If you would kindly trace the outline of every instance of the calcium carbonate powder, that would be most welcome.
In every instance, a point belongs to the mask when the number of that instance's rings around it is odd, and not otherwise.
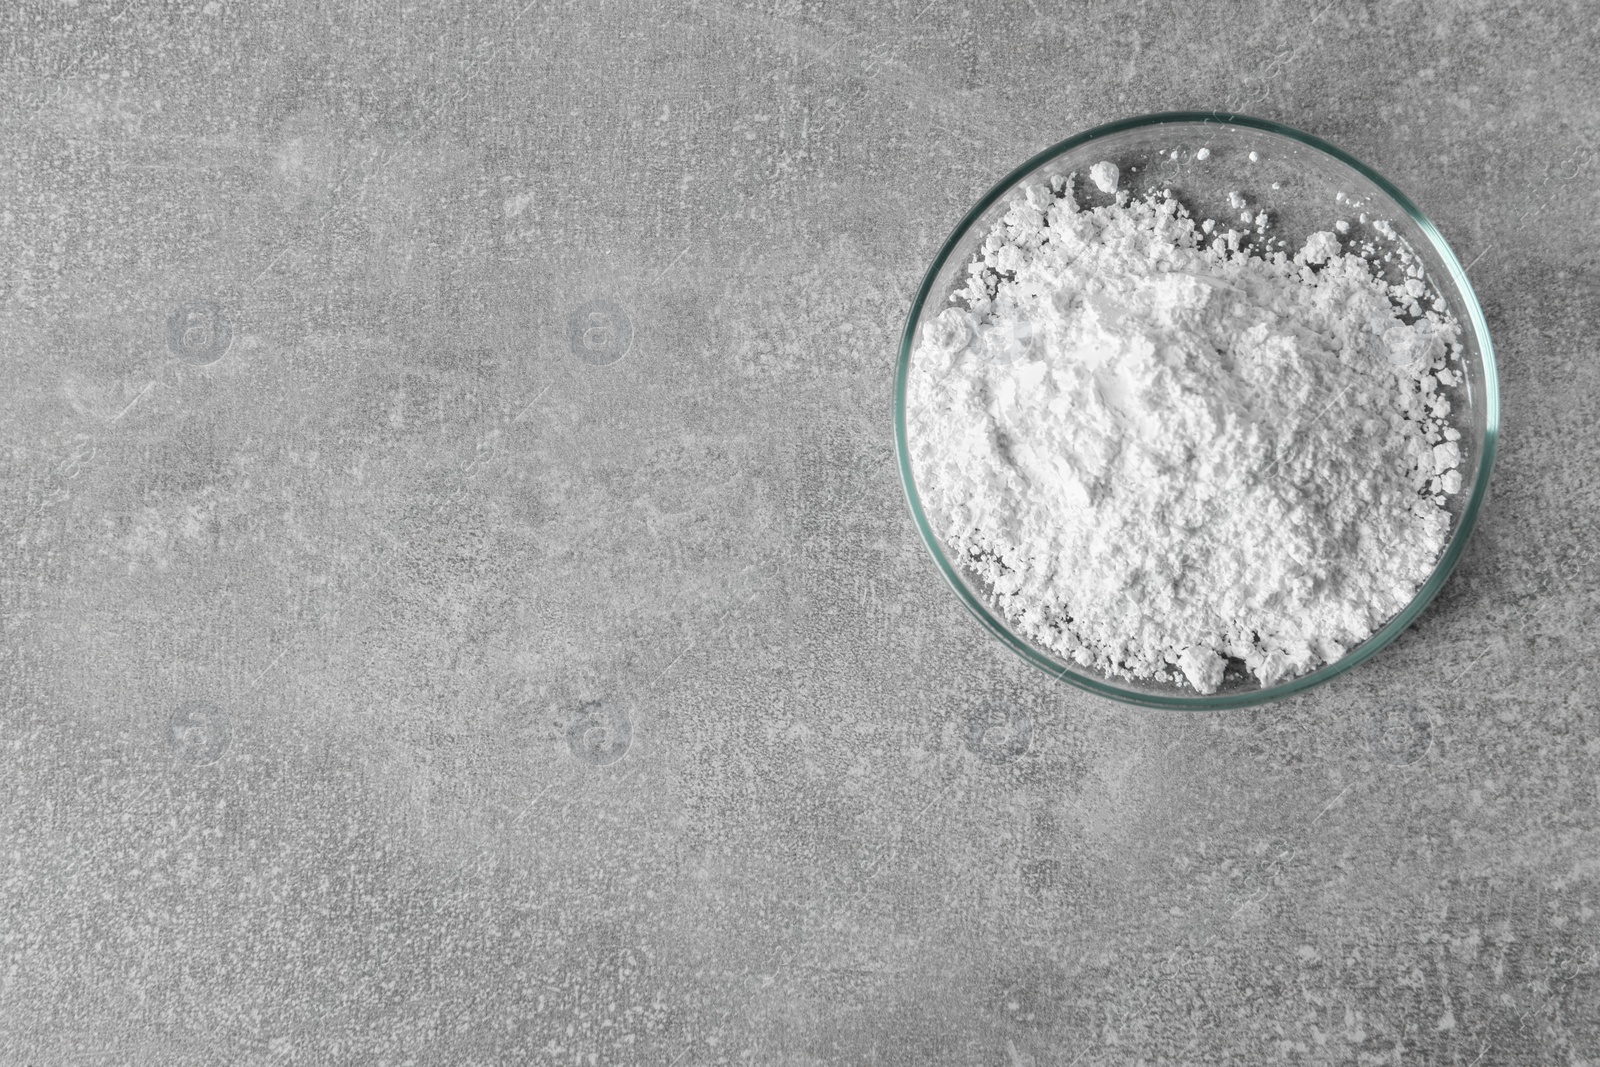
[[[1445,497],[1461,489],[1459,433],[1446,424],[1459,353],[1453,321],[1422,306],[1426,291],[1414,262],[1401,285],[1388,285],[1332,231],[1313,234],[1295,256],[1242,249],[1239,231],[1196,223],[1165,193],[1080,209],[1071,177],[1025,188],[969,266],[969,282],[924,329],[907,382],[908,437],[914,476],[926,513],[954,556],[991,586],[995,605],[1024,635],[1068,660],[1115,676],[1188,683],[1202,693],[1216,692],[1232,659],[1267,686],[1339,658],[1404,607],[1430,573],[1450,532]],[[1116,187],[1117,170],[1107,163],[1090,171],[1095,185]]]

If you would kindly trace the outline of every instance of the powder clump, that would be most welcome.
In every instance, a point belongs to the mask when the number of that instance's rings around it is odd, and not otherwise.
[[[1027,187],[986,238],[953,305],[925,324],[908,379],[907,412],[914,480],[929,519],[956,558],[989,585],[996,606],[1021,632],[1063,658],[1114,676],[1187,682],[1200,693],[1216,692],[1233,662],[1268,686],[1337,659],[1403,608],[1430,572],[1450,532],[1444,497],[1461,489],[1459,433],[1447,426],[1446,363],[1457,349],[1455,326],[1436,312],[1407,317],[1363,258],[1344,252],[1333,232],[1314,233],[1298,254],[1251,254],[1232,237],[1214,241],[1165,193],[1083,211],[1069,182]]]
[[[1120,172],[1118,167],[1108,161],[1100,161],[1091,166],[1089,173],[1090,180],[1103,192],[1107,194],[1115,194],[1120,178]]]

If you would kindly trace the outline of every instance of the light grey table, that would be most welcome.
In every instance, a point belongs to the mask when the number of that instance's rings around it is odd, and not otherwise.
[[[0,10],[0,331],[4,379],[0,538],[0,1064],[1103,1064],[1150,1063],[1575,1064],[1600,1062],[1600,728],[1594,623],[1600,231],[1600,16],[1585,3],[1096,4],[504,3],[19,0]],[[964,208],[1033,151],[1099,121],[1181,107],[1232,107],[1311,130],[1371,162],[1416,198],[1470,265],[1501,356],[1507,430],[1491,503],[1460,571],[1416,628],[1374,662],[1305,697],[1255,711],[1185,716],[1119,708],[1050,682],[982,634],[940,582],[907,517],[892,461],[888,398],[895,341],[919,273]],[[973,739],[992,717],[1008,723],[1014,743],[988,748]]]

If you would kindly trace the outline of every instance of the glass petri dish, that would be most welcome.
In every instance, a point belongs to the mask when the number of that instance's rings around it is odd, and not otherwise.
[[[936,255],[913,301],[902,336],[894,385],[894,418],[898,467],[912,517],[936,564],[959,599],[986,630],[1026,660],[1064,682],[1112,700],[1149,707],[1200,710],[1244,707],[1273,701],[1327,682],[1373,656],[1403,632],[1436,596],[1463,553],[1486,496],[1499,433],[1499,401],[1496,364],[1484,316],[1463,267],[1432,222],[1392,182],[1347,153],[1307,133],[1263,119],[1220,112],[1169,112],[1136,117],[1092,128],[1037,154],[1004,177],[968,211]],[[949,305],[950,294],[966,283],[966,268],[982,240],[1026,185],[1077,172],[1080,203],[1099,204],[1086,177],[1091,165],[1104,159],[1117,165],[1131,190],[1170,189],[1197,219],[1235,217],[1240,194],[1252,210],[1270,212],[1273,233],[1295,250],[1309,234],[1345,222],[1353,239],[1408,249],[1422,265],[1424,282],[1460,325],[1462,383],[1448,393],[1453,405],[1449,423],[1460,432],[1462,491],[1448,498],[1453,530],[1431,573],[1407,606],[1338,660],[1307,673],[1265,688],[1235,665],[1217,692],[1204,695],[1176,684],[1119,678],[1066,661],[1017,631],[996,606],[985,581],[948,551],[924,510],[917,488],[907,434],[906,402],[908,378],[925,323]]]

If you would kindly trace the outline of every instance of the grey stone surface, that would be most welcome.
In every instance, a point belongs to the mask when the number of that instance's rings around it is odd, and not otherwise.
[[[1595,659],[1600,173],[1600,19],[1587,3],[1126,4],[544,3],[15,1],[0,8],[0,349],[4,376],[0,490],[0,1064],[647,1064],[1600,1063],[1600,717]],[[1049,682],[981,633],[938,579],[907,517],[891,460],[889,393],[894,341],[919,274],[966,205],[1028,154],[1089,125],[1148,110],[1231,106],[1316,132],[1378,166],[1430,212],[1471,269],[1500,351],[1507,432],[1490,505],[1463,567],[1415,629],[1375,661],[1309,695],[1257,711],[1186,715],[1122,709]]]

